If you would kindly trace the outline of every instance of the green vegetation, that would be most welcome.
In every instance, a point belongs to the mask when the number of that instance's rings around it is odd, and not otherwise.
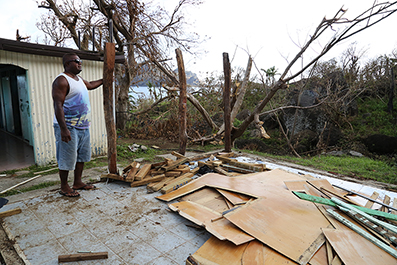
[[[363,137],[374,134],[382,134],[392,136],[397,136],[396,122],[397,120],[397,111],[393,114],[387,112],[387,102],[384,101],[388,99],[376,98],[366,98],[364,99],[358,99],[359,116],[352,121],[352,125],[356,132],[357,136]],[[395,97],[394,104],[395,108],[397,108],[397,100]]]
[[[372,159],[367,157],[336,156],[322,155],[301,158],[290,156],[280,156],[262,153],[254,151],[244,151],[246,152],[255,154],[300,165],[310,167],[329,172],[359,179],[375,180],[376,181],[397,185],[397,164],[394,159],[394,164],[385,161]]]

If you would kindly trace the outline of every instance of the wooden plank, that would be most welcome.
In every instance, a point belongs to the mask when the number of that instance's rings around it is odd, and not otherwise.
[[[150,186],[149,191],[156,192],[160,190],[162,188],[168,183],[175,179],[174,177],[165,177],[164,179],[158,182],[152,183],[155,185]]]
[[[21,182],[0,192],[0,194],[3,194],[17,187],[27,183],[42,176],[43,175],[40,175],[36,176]]]
[[[102,174],[100,177],[101,180],[104,179],[108,178],[117,180],[126,181],[126,179],[124,177],[117,174],[113,174],[109,173],[110,174]]]
[[[170,209],[178,213],[185,218],[193,222],[198,225],[202,226],[209,232],[216,237],[221,240],[228,240],[232,242],[237,245],[243,244],[252,240],[254,240],[254,238],[239,229],[229,221],[223,218],[218,220],[218,218],[223,216],[221,214],[197,203],[189,201],[183,201],[175,203],[169,205]]]
[[[228,172],[224,170],[220,167],[218,166],[219,167],[215,167],[214,170],[216,172],[223,175],[231,177],[234,175],[232,175]]]
[[[393,207],[396,208],[397,208],[397,198],[394,198],[393,201]],[[391,213],[397,215],[397,211],[395,210],[391,210]]]
[[[362,205],[354,201],[347,197],[342,196],[339,194],[331,190],[326,189],[328,188],[322,187],[321,186],[321,191],[325,192],[325,194],[328,193],[337,197],[351,204],[362,207]],[[327,196],[330,197],[332,196]]]
[[[253,197],[247,195],[241,194],[234,192],[229,191],[220,189],[215,189],[221,194],[229,201],[234,205],[239,205],[247,203],[249,200],[253,198]]]
[[[188,183],[192,180],[193,174],[191,173],[186,173],[168,183],[160,190],[162,192],[160,193],[166,194],[178,189],[179,188]]]
[[[134,161],[131,165],[131,167],[127,175],[126,180],[133,182],[132,181],[134,180],[135,176],[139,169],[140,165],[139,163]]]
[[[151,164],[147,164],[143,165],[137,173],[134,178],[134,181],[140,181],[144,179],[148,174],[151,168]]]
[[[98,252],[94,253],[83,253],[64,255],[59,255],[58,258],[58,262],[66,262],[81,261],[88,260],[107,259],[108,257],[108,252]]]
[[[372,207],[374,204],[374,202],[370,200],[368,200],[364,207],[367,208],[372,208]],[[373,200],[375,200],[379,197],[379,193],[375,191],[374,191],[372,195],[369,197]]]
[[[238,167],[225,164],[222,164],[221,167],[226,168],[224,169],[234,171],[245,174],[255,173],[255,171],[247,169],[241,168]]]
[[[113,174],[117,174],[117,136],[115,123],[114,110],[115,107],[113,101],[114,103],[113,82],[114,78],[115,56],[115,43],[111,43],[107,42],[105,45],[104,56],[103,79],[103,99],[106,130],[107,134],[108,150],[107,154],[108,160],[108,172]]]
[[[323,229],[324,234],[344,264],[359,265],[363,265],[367,264],[369,265],[378,264],[387,265],[396,264],[396,259],[358,234],[352,231],[345,230],[331,229]]]
[[[216,156],[218,159],[231,165],[234,166],[245,169],[251,170],[255,172],[263,172],[264,170],[264,165],[262,164],[256,164],[240,162],[234,159],[227,158],[222,156]]]
[[[383,202],[385,204],[389,205],[391,200],[391,198],[387,195],[385,195]],[[387,208],[384,206],[382,206],[380,210],[380,211],[387,212],[388,212],[388,208]]]
[[[181,158],[185,158],[187,157],[177,152],[173,151],[172,151],[171,154],[179,159]]]
[[[164,173],[163,175],[158,175],[153,177],[149,177],[139,181],[135,181],[131,183],[131,187],[135,187],[145,185],[152,182],[156,182],[160,181],[165,178],[165,177]]]
[[[180,165],[189,161],[190,161],[190,159],[186,157],[185,158],[181,158],[175,161],[172,161],[168,163],[169,164],[161,167],[166,171],[169,171],[174,169],[178,167]]]
[[[18,208],[13,209],[1,212],[0,213],[0,218],[2,218],[10,216],[21,213],[22,212],[21,208],[18,207]]]

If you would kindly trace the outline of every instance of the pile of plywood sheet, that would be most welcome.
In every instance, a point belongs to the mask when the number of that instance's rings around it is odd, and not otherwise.
[[[336,197],[350,204],[359,204],[345,191],[335,188],[325,180],[315,179],[308,175],[303,176],[290,173],[280,169],[266,171],[262,172],[233,176],[210,173],[206,174],[171,192],[157,197],[160,200],[170,203],[169,208],[192,222],[203,227],[213,235],[198,251],[187,258],[186,263],[206,265],[221,264],[229,265],[236,264],[310,264],[314,265],[327,264],[397,264],[397,260],[393,253],[386,251],[333,217],[329,210],[336,211],[350,222],[364,229],[360,224],[342,211],[331,202],[327,205],[301,199],[295,194],[303,194],[322,199]],[[371,235],[386,244],[391,250],[396,251],[390,239],[372,233]],[[383,212],[381,217],[397,220],[397,215]],[[232,160],[221,158],[222,162],[226,161],[230,163]],[[389,235],[394,234],[388,229]]]

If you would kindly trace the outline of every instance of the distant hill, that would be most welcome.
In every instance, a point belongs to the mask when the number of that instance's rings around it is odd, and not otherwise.
[[[139,86],[149,86],[149,84],[156,87],[161,86],[161,83],[164,83],[164,80],[156,80],[149,78],[148,78],[134,84],[134,85]],[[196,86],[199,84],[199,80],[196,74],[192,72],[188,71],[186,71],[186,81],[188,86]],[[138,76],[135,80],[140,80],[143,78]],[[175,73],[177,73],[177,70],[174,70]]]

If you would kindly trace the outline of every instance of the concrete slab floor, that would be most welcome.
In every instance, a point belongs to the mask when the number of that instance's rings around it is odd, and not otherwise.
[[[90,251],[97,252],[108,251],[109,259],[75,262],[68,262],[67,264],[135,264],[185,264],[186,258],[197,250],[211,235],[203,229],[196,229],[185,225],[193,224],[175,213],[168,210],[167,204],[154,198],[161,193],[147,193],[146,186],[133,188],[122,182],[96,183],[98,190],[80,191],[81,196],[77,198],[67,198],[55,192],[44,194],[37,197],[5,205],[0,211],[12,209],[18,207],[22,208],[22,213],[4,218],[4,224],[14,237],[30,264],[35,265],[41,265],[58,264],[58,255],[75,254],[79,251]]]
[[[156,199],[160,192],[148,194],[145,186],[131,188],[127,183],[119,182],[97,183],[97,190],[80,191],[81,196],[77,198],[69,198],[59,195],[54,188],[40,191],[33,191],[31,195],[25,194],[11,196],[19,196],[18,201],[11,197],[9,204],[5,205],[0,211],[21,207],[22,213],[4,218],[4,225],[15,239],[29,263],[33,265],[41,265],[58,264],[58,255],[75,254],[79,251],[91,251],[95,252],[108,251],[109,259],[64,263],[68,264],[151,264],[166,265],[185,264],[187,257],[197,251],[211,235],[203,229],[197,229],[187,225],[194,225],[176,213],[169,211],[167,204]],[[298,174],[310,174],[315,177],[328,179],[332,183],[370,194],[376,190],[383,196],[388,195],[393,198],[397,198],[397,193],[335,179],[319,174],[303,170],[302,168],[294,168],[251,157],[242,157],[238,159],[246,162],[265,163],[267,167],[271,169],[280,168]]]

